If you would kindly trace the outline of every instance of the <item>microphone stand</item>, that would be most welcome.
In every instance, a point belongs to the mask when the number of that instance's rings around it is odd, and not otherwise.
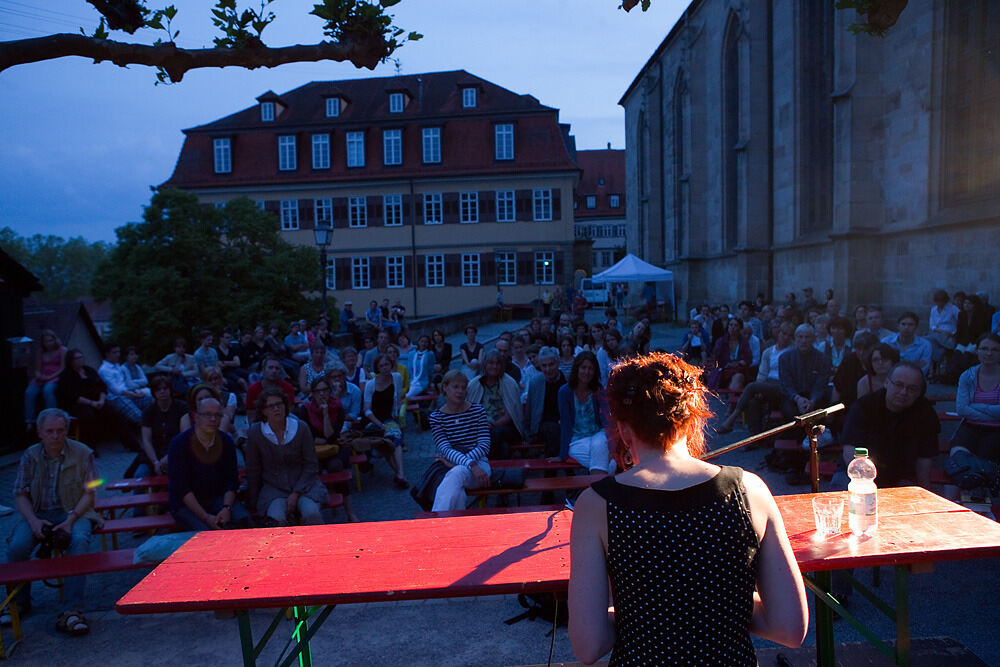
[[[805,429],[810,443],[810,475],[813,493],[817,493],[819,489],[818,438],[826,428],[823,422],[828,416],[846,408],[842,402],[832,406],[794,417],[793,421],[757,434],[732,444],[708,452],[702,456],[702,460],[707,460],[759,441],[764,440],[793,428],[800,427]]]

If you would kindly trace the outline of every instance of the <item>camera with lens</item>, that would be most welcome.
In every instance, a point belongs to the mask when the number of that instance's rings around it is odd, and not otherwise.
[[[43,559],[51,557],[53,550],[61,551],[65,551],[69,548],[71,541],[71,535],[66,531],[47,524],[42,527],[42,538],[36,554],[38,558]]]

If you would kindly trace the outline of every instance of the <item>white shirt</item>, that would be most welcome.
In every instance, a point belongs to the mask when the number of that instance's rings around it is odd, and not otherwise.
[[[956,334],[959,309],[952,303],[948,302],[944,307],[943,312],[939,311],[937,305],[930,307],[929,327],[930,331],[940,329],[945,331],[952,335]]]

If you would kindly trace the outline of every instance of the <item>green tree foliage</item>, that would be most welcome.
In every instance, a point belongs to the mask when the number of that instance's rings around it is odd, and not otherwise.
[[[102,242],[89,242],[78,236],[67,240],[57,236],[36,234],[30,237],[22,237],[7,226],[0,230],[0,247],[34,274],[44,286],[44,291],[36,296],[41,301],[51,303],[75,300],[89,295],[92,281],[97,267],[109,254],[112,245]]]
[[[302,293],[320,288],[318,252],[313,247],[292,245],[280,238],[279,222],[274,214],[261,210],[247,198],[232,200],[222,210],[199,203],[195,195],[177,190],[160,190],[145,210],[143,222],[129,224],[116,230],[118,242],[105,262],[99,266],[94,284],[94,295],[112,300],[113,311],[112,328],[116,340],[135,345],[146,355],[155,356],[170,352],[174,338],[182,336],[189,340],[189,350],[193,348],[193,336],[201,327],[217,331],[224,326],[252,327],[255,323],[309,316],[316,308]]]

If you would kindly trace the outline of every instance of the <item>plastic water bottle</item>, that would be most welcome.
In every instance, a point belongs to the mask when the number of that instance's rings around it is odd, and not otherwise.
[[[874,535],[877,529],[878,518],[877,505],[877,488],[874,482],[877,473],[876,466],[868,457],[868,450],[864,448],[855,448],[855,459],[848,465],[847,474],[851,480],[848,486],[849,500],[849,526],[852,532],[859,537]]]

